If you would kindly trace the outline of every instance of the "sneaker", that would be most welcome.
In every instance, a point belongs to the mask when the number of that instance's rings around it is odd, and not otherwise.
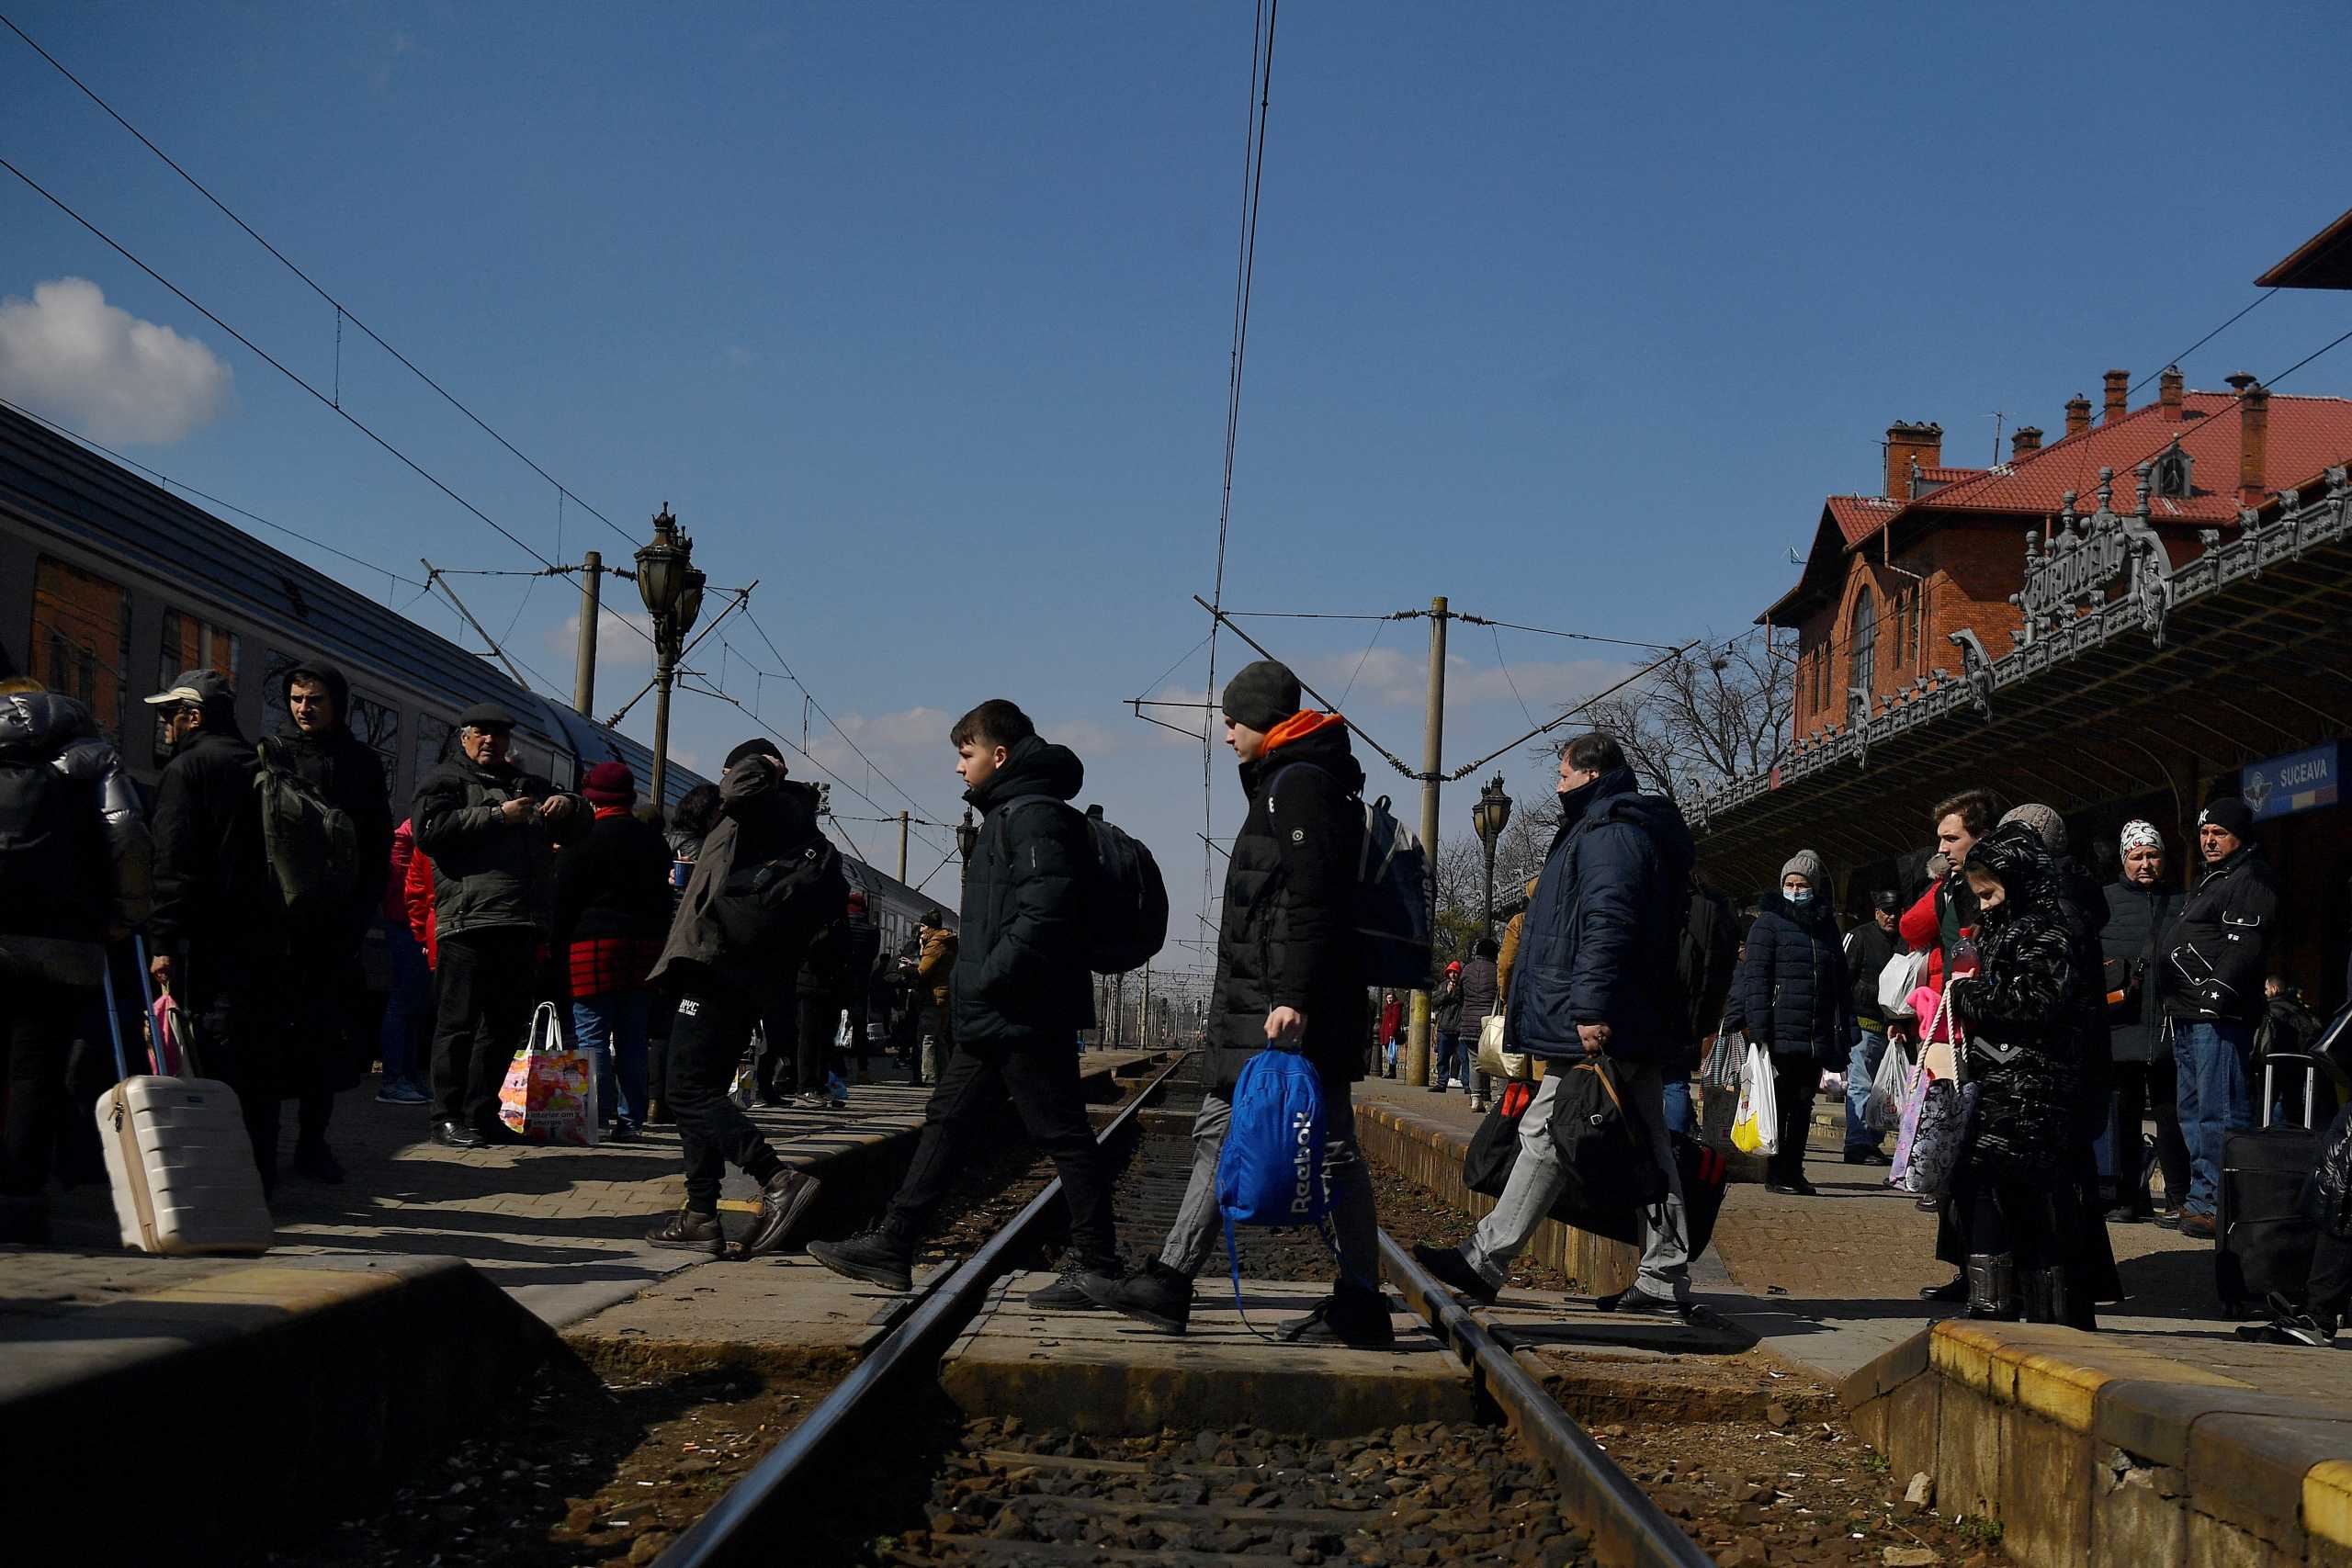
[[[1800,1176],[1777,1179],[1769,1179],[1765,1184],[1767,1191],[1773,1193],[1804,1197],[1817,1196],[1817,1190],[1806,1178]]]
[[[2322,1348],[2333,1347],[2334,1336],[2309,1315],[2297,1314],[2279,1317],[2267,1324],[2243,1325],[2236,1329],[2236,1337],[2246,1341],[2261,1344],[2293,1345]]]
[[[1119,1280],[1090,1276],[1080,1283],[1094,1303],[1167,1334],[1180,1336],[1186,1332],[1193,1293],[1193,1280],[1154,1258],[1140,1272]]]
[[[330,1185],[342,1184],[345,1179],[345,1169],[323,1140],[299,1141],[291,1163],[296,1172],[312,1180]]]
[[[746,1260],[777,1249],[807,1211],[823,1184],[818,1179],[787,1166],[775,1174],[764,1185],[752,1223],[734,1255],[740,1260]]]
[[[797,1094],[784,1103],[794,1109],[808,1111],[824,1111],[833,1108],[833,1100],[823,1090],[808,1090]]]
[[[1093,1311],[1101,1304],[1097,1292],[1114,1291],[1126,1278],[1124,1264],[1115,1259],[1106,1264],[1091,1265],[1082,1261],[1073,1253],[1066,1258],[1056,1281],[1028,1293],[1024,1302],[1033,1310],[1058,1312]],[[1089,1280],[1100,1282],[1090,1290]]]
[[[813,1241],[806,1248],[808,1256],[837,1274],[899,1292],[911,1292],[912,1244],[897,1240],[878,1226],[837,1242]]]
[[[1469,1108],[1475,1112],[1483,1114],[1487,1112],[1489,1108],[1487,1097],[1480,1095],[1472,1095]]]
[[[1357,1348],[1391,1348],[1396,1337],[1386,1301],[1383,1293],[1344,1280],[1306,1316],[1279,1325],[1276,1336],[1286,1343],[1337,1344]]]
[[[1414,1244],[1413,1254],[1416,1261],[1429,1273],[1450,1290],[1481,1305],[1491,1305],[1498,1296],[1499,1287],[1486,1280],[1457,1248],[1435,1247],[1428,1244]]]
[[[2102,1217],[2104,1224],[2116,1224],[2145,1223],[2151,1216],[2132,1203],[2120,1203],[2108,1210]]]
[[[648,1233],[645,1239],[653,1245],[682,1249],[700,1251],[714,1258],[725,1252],[726,1241],[720,1221],[715,1213],[706,1213],[684,1207]]]
[[[383,1083],[374,1097],[377,1103],[412,1105],[429,1103],[432,1098],[427,1091],[412,1083],[395,1080]]]
[[[2215,1237],[2217,1231],[2215,1217],[2211,1214],[2189,1213],[2184,1214],[2179,1223],[2179,1233],[2188,1237],[2210,1240]]]
[[[1639,1319],[1655,1319],[1682,1322],[1690,1318],[1691,1308],[1688,1303],[1659,1296],[1636,1287],[1628,1289],[1619,1293],[1609,1309],[1622,1316]]]

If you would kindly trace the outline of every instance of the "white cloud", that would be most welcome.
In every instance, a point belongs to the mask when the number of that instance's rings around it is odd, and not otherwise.
[[[0,299],[0,393],[102,442],[125,444],[176,442],[225,412],[230,400],[233,373],[203,343],[107,304],[97,284],[70,276],[37,285],[30,300],[12,296]]]
[[[1569,703],[1590,696],[1628,673],[1631,667],[1610,660],[1512,663],[1508,671],[1494,663],[1482,663],[1458,653],[1448,653],[1445,694],[1449,708],[1460,704],[1522,702],[1540,718]],[[1347,691],[1347,705],[1391,705],[1419,708],[1426,700],[1429,664],[1425,654],[1376,648],[1361,659],[1344,655],[1310,662],[1306,676],[1335,703]]]

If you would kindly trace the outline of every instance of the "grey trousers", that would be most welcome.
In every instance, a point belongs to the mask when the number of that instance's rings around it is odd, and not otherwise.
[[[1325,1118],[1324,1177],[1334,1241],[1343,1273],[1367,1286],[1376,1288],[1379,1278],[1377,1222],[1368,1169],[1357,1144],[1350,1084],[1323,1077]],[[1233,1111],[1227,1095],[1213,1089],[1205,1095],[1192,1129],[1193,1158],[1184,1196],[1159,1259],[1164,1267],[1190,1278],[1198,1276],[1222,1239],[1223,1223],[1216,1197],[1217,1165]]]
[[[1566,1183],[1550,1124],[1566,1071],[1548,1071],[1521,1122],[1519,1153],[1503,1194],[1462,1249],[1464,1257],[1489,1283],[1502,1283],[1510,1260],[1520,1252],[1563,1191]],[[1668,1190],[1664,1202],[1643,1209],[1640,1217],[1643,1245],[1636,1289],[1661,1298],[1686,1300],[1689,1292],[1688,1232],[1679,1173],[1663,1120],[1663,1074],[1654,1063],[1621,1064],[1611,1061],[1611,1072],[1628,1116],[1666,1174]]]

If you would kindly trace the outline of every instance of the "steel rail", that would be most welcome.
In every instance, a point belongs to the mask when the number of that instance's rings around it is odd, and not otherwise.
[[[1589,1533],[1597,1558],[1614,1568],[1713,1568],[1713,1560],[1671,1520],[1564,1410],[1490,1330],[1464,1307],[1383,1229],[1378,1235],[1384,1272],[1470,1372],[1474,1389],[1492,1398],[1552,1472],[1560,1489],[1561,1512]]]
[[[853,1431],[864,1402],[905,1371],[935,1364],[984,1305],[989,1292],[1062,1192],[1058,1176],[971,1257],[933,1288],[807,1416],[659,1557],[660,1568],[694,1568],[751,1561],[754,1552],[769,1562],[806,1521],[809,1500],[795,1495],[803,1479],[830,1459]],[[1107,1145],[1127,1127],[1190,1055],[1180,1051],[1098,1134],[1097,1145]]]

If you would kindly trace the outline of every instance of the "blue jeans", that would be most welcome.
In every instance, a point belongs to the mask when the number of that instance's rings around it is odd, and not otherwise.
[[[425,1077],[425,1052],[435,1018],[431,972],[423,949],[404,919],[384,919],[383,927],[390,966],[390,985],[379,1035],[379,1051],[386,1085],[401,1083],[422,1086]]]
[[[648,1106],[648,1043],[651,993],[640,990],[605,993],[573,999],[572,1008],[574,1034],[579,1048],[595,1056],[599,1116],[635,1123],[644,1122]]]
[[[1845,1149],[1849,1154],[1879,1150],[1883,1134],[1869,1130],[1864,1121],[1871,1093],[1873,1077],[1883,1060],[1887,1045],[1886,1035],[1858,1029],[1847,1065]]]
[[[1679,1133],[1687,1135],[1694,1134],[1696,1126],[1689,1078],[1670,1076],[1663,1085],[1663,1120],[1666,1130],[1670,1134]]]
[[[1436,1032],[1430,1087],[1443,1089],[1448,1085],[1457,1068],[1466,1069],[1468,1063],[1461,1059],[1461,1042],[1456,1034],[1445,1032]]]
[[[2247,1074],[2254,1031],[2249,1024],[2175,1020],[2171,1021],[2181,1131],[2191,1156],[2191,1179],[2184,1212],[2210,1216],[2214,1213],[2225,1132],[2255,1125]]]

